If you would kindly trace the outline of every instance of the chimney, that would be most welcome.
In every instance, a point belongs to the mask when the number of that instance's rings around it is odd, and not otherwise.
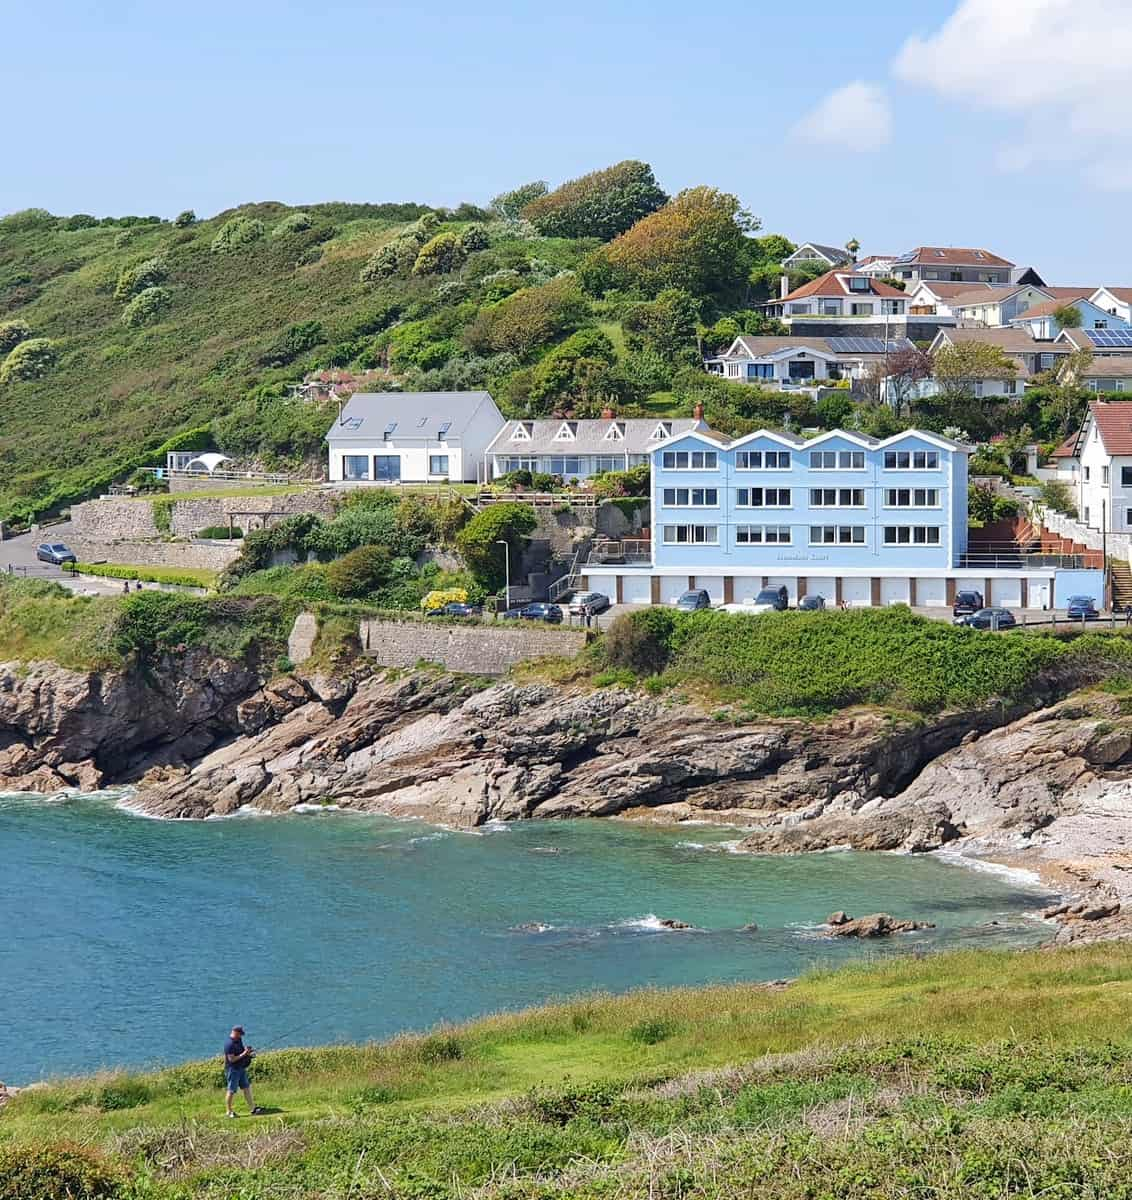
[[[601,411],[601,419],[606,420],[613,420],[615,416],[614,409],[607,404]]]
[[[698,422],[704,422],[704,407],[702,403],[697,402],[693,408],[693,417]]]
[[[786,297],[791,290],[788,275],[784,272],[780,278],[780,299]]]

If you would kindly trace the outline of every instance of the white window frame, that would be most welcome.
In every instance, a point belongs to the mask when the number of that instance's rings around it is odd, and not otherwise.
[[[791,451],[761,450],[752,451],[736,451],[735,471],[788,471],[792,469],[791,456]],[[774,466],[768,465],[768,459],[773,455],[779,464]],[[758,455],[758,465],[752,465],[751,460]],[[740,458],[746,459],[746,465],[740,465]]]
[[[663,487],[662,492],[662,506],[666,508],[719,508],[718,488],[696,487]],[[698,492],[702,497],[699,501],[695,500]],[[668,499],[670,492],[675,497],[671,500]],[[684,493],[684,499],[680,498],[680,493]]]
[[[735,542],[736,546],[761,545],[793,545],[792,527],[788,525],[756,525],[740,524],[735,527]]]
[[[868,469],[864,450],[810,450],[809,469],[815,471],[863,471]],[[824,465],[825,456],[833,456],[835,465]],[[820,456],[823,461],[823,465],[815,465],[815,458]],[[847,458],[850,465],[842,465]],[[860,465],[852,465],[858,458]]]
[[[883,509],[936,509],[941,508],[940,489],[923,487],[884,488],[884,501],[882,505]],[[900,493],[907,493],[908,497],[907,502],[900,501]],[[924,502],[920,503],[917,499],[917,493],[924,493]],[[934,502],[929,499],[934,493]],[[897,496],[895,501],[891,500],[893,495]]]
[[[810,546],[867,546],[867,534],[865,526],[836,525],[810,526]],[[816,540],[814,536],[815,530],[822,530],[822,536]],[[845,540],[840,536],[847,530],[851,536]],[[832,537],[826,538],[824,533],[832,533]],[[855,536],[860,533],[860,537]]]
[[[897,451],[888,450],[884,452],[883,467],[884,471],[927,471],[940,469],[940,456],[938,450],[919,450]],[[916,465],[915,458],[921,454],[925,460],[923,465]],[[906,456],[908,460],[907,465],[899,465],[899,456]],[[895,465],[889,465],[889,458],[895,459]],[[934,458],[934,463],[928,461]]]
[[[662,451],[662,469],[681,471],[718,470],[718,451],[700,451]],[[697,456],[701,456],[704,461],[700,464],[695,464],[693,460]],[[682,466],[679,461],[682,455],[685,460]],[[710,465],[705,465],[710,457]]]
[[[811,508],[863,508],[867,507],[864,488],[810,488],[809,504]],[[826,502],[825,493],[832,493],[833,497],[832,501]],[[860,495],[860,501],[853,499],[855,495]],[[847,494],[851,497],[848,501],[843,498]],[[815,495],[819,497],[815,501]]]
[[[885,548],[899,548],[907,546],[930,547],[942,546],[942,528],[938,526],[912,525],[882,526],[881,545]],[[888,538],[890,533],[897,535],[892,539]],[[902,533],[908,536],[901,538]],[[934,539],[929,535],[935,534]]]
[[[792,489],[775,487],[768,488],[762,487],[736,488],[736,497],[735,508],[740,509],[751,509],[774,508],[788,509],[793,507]],[[770,504],[767,500],[768,494],[774,494],[775,502]],[[754,493],[759,493],[760,499],[756,504],[754,499]],[[742,498],[745,492],[747,499]],[[785,494],[785,501],[781,498]]]
[[[719,545],[718,525],[696,525],[692,524],[682,525],[664,524],[662,528],[662,545],[675,546]],[[678,531],[685,530],[689,535],[681,540]],[[696,537],[697,531],[701,531],[704,536]],[[709,529],[713,536],[707,537]]]

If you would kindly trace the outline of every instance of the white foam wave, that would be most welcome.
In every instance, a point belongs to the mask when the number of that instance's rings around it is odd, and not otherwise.
[[[679,848],[716,853],[745,854],[741,849],[742,839],[733,840],[708,843],[690,841],[681,841],[674,844]]]
[[[630,918],[612,923],[608,928],[615,929],[633,929],[642,931],[663,933],[674,932],[703,932],[692,927],[680,930],[674,930],[664,924],[656,914],[649,913],[640,917]]]
[[[1043,888],[1044,884],[1040,874],[1032,869],[1008,865],[1001,863],[951,850],[942,849],[931,852],[933,856],[942,861],[992,875],[1028,886]]]
[[[525,933],[540,934],[552,931],[556,928],[552,924],[540,922],[530,922],[521,924],[511,927],[514,932]]]
[[[290,811],[294,813],[307,814],[317,814],[321,813],[349,811],[344,809],[339,805],[335,803],[320,804],[305,802],[293,806]]]

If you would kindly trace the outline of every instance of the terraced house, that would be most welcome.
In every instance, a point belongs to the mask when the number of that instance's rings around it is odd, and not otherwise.
[[[688,588],[705,588],[716,603],[743,602],[765,587],[786,586],[792,604],[807,594],[821,594],[828,604],[945,606],[960,588],[981,590],[987,603],[1043,609],[1062,590],[1057,563],[1043,559],[1029,566],[1022,555],[969,554],[967,518],[968,446],[929,432],[910,430],[883,440],[839,430],[808,439],[764,430],[733,440],[700,428],[672,439],[652,452],[652,543],[618,562],[594,560],[586,568],[585,585],[623,603],[668,603]]]

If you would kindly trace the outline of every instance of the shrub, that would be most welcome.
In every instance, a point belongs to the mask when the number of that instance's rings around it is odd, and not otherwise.
[[[0,218],[0,233],[28,232],[40,229],[50,229],[56,225],[57,219],[47,210],[40,208],[30,208],[12,213]]]
[[[124,300],[144,290],[162,284],[168,278],[168,267],[163,259],[153,258],[131,267],[125,268],[120,272],[114,294],[116,300]]]
[[[0,355],[7,355],[19,344],[26,341],[32,337],[32,330],[28,323],[21,319],[16,319],[0,323]]]
[[[487,232],[483,225],[473,224],[468,226],[460,232],[459,237],[460,244],[466,255],[467,254],[486,249],[491,243]]]
[[[66,218],[61,225],[63,229],[69,231],[76,231],[84,229],[97,227],[100,223],[98,219],[91,214],[79,213]]]
[[[531,200],[522,210],[522,216],[531,222],[539,233],[545,236],[580,238],[596,237],[606,241],[627,230],[637,221],[658,209],[666,202],[667,196],[658,185],[650,166],[642,162],[628,160],[567,182],[554,191]]]
[[[630,1041],[644,1045],[656,1045],[672,1036],[676,1031],[675,1025],[670,1021],[660,1018],[643,1019],[631,1027],[628,1031],[627,1035]]]
[[[1068,484],[1063,481],[1045,481],[1040,485],[1039,496],[1041,504],[1055,512],[1072,517],[1077,517],[1077,508],[1072,491]]]
[[[464,1054],[463,1047],[459,1039],[453,1035],[441,1035],[437,1034],[423,1039],[417,1049],[418,1056],[421,1062],[432,1065],[461,1060]]]
[[[600,497],[611,499],[622,497],[646,497],[649,493],[651,470],[647,462],[622,471],[605,472],[593,477],[590,487],[593,492]]]
[[[17,344],[6,356],[0,368],[0,384],[41,378],[49,372],[57,360],[57,351],[55,343],[45,338],[31,338]]]
[[[202,539],[219,540],[227,540],[242,539],[244,535],[241,528],[234,526],[230,529],[226,526],[209,526],[198,531],[196,536]]]
[[[613,667],[628,668],[640,676],[660,674],[668,664],[671,644],[679,614],[667,608],[652,607],[638,612],[620,615],[613,620],[605,636],[604,651],[606,660]]]
[[[361,598],[378,589],[384,581],[392,558],[388,547],[375,545],[363,545],[349,552],[329,564],[326,572],[327,580],[334,594],[341,598]]]
[[[123,311],[121,319],[126,326],[131,328],[144,326],[155,323],[172,304],[172,295],[168,289],[158,286],[146,288],[133,298]]]
[[[244,216],[237,216],[227,221],[216,234],[211,246],[213,252],[226,253],[259,240],[264,236],[264,226],[262,221]]]
[[[197,219],[194,210],[188,209],[178,214],[173,223],[177,228],[181,229],[189,227],[195,224]]]
[[[526,207],[537,199],[548,194],[547,182],[539,180],[522,185],[510,191],[499,194],[491,202],[492,211],[505,218],[512,220],[519,218]]]
[[[142,1080],[128,1076],[121,1076],[102,1086],[96,1094],[95,1101],[98,1107],[104,1111],[115,1111],[136,1108],[150,1100],[150,1089]]]
[[[188,587],[215,588],[217,574],[214,570],[203,568],[147,566],[105,563],[89,564],[79,563],[72,568],[76,573],[125,580],[137,580],[158,583],[165,583]]]
[[[523,288],[496,305],[481,310],[465,334],[465,342],[472,350],[483,351],[511,352],[521,359],[562,334],[580,326],[589,316],[588,305],[571,277],[553,280],[541,286]]]
[[[529,505],[513,503],[492,504],[472,518],[456,537],[457,546],[474,578],[490,591],[498,591],[506,582],[504,552],[497,542],[504,541],[510,546],[512,559],[516,558],[521,548],[523,537],[533,531],[537,522],[533,509]]]
[[[262,366],[283,366],[288,364],[300,355],[320,344],[324,339],[321,323],[317,319],[292,325],[260,356],[259,361]]]
[[[466,258],[467,252],[458,235],[452,232],[443,232],[438,234],[422,246],[416,258],[412,271],[414,275],[439,274],[451,272],[461,265]]]
[[[92,1149],[68,1143],[21,1146],[0,1146],[0,1200],[115,1200],[125,1194],[126,1176],[123,1170]]]
[[[309,214],[303,211],[299,211],[289,215],[278,223],[272,231],[272,237],[282,237],[308,230],[312,227],[313,222]]]

